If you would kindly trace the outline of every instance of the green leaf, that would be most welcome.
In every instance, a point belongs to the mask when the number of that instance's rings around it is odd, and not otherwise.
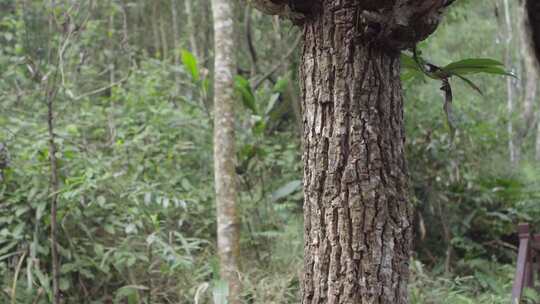
[[[183,178],[181,181],[182,188],[187,191],[189,191],[193,189],[193,186],[187,178]]]
[[[228,303],[227,299],[228,295],[228,286],[226,282],[221,280],[214,282],[213,295],[213,303],[216,304],[226,304]]]
[[[257,110],[255,97],[252,91],[251,86],[248,80],[243,77],[239,75],[235,77],[235,87],[237,91],[241,95],[242,101],[244,106],[252,111],[252,112],[257,113]]]
[[[118,302],[117,303],[121,300],[125,298],[128,298],[133,296],[137,297],[139,291],[144,291],[148,290],[148,287],[140,285],[128,285],[119,289],[116,293],[115,298],[115,302]]]
[[[23,214],[27,212],[27,211],[31,209],[30,208],[29,206],[23,206],[21,207],[16,209],[15,214],[18,218],[19,217]]]
[[[186,50],[182,50],[181,53],[181,59],[184,66],[191,76],[194,81],[199,81],[200,79],[200,75],[198,67],[197,59],[196,58],[193,54]]]
[[[487,66],[489,67],[468,67],[448,69],[448,70],[444,68],[442,69],[449,73],[455,75],[461,75],[482,74],[480,73],[488,74],[501,75],[508,76],[516,78],[517,77],[513,74],[499,67],[491,67]]]
[[[276,104],[279,99],[280,95],[280,93],[275,93],[271,96],[266,109],[265,111],[265,115],[269,115],[272,110],[274,109]]]
[[[279,77],[275,84],[273,88],[273,92],[279,93],[283,93],[287,87],[289,83],[289,73],[287,73],[287,74],[281,77]]]
[[[103,227],[106,232],[112,235],[116,234],[115,233],[115,230],[113,225],[111,224],[105,224]]]
[[[288,183],[281,187],[277,190],[272,193],[272,196],[271,201],[274,202],[284,198],[295,192],[300,189],[302,185],[302,181],[300,180],[295,180]]]
[[[458,74],[454,75],[459,78],[465,82],[467,84],[474,90],[478,92],[479,94],[483,96],[483,93],[479,87],[470,80],[467,78]]]
[[[41,202],[37,205],[36,210],[36,220],[40,220],[43,216],[44,211],[45,213],[45,207],[47,207],[47,203],[45,202]]]
[[[421,72],[421,70],[418,66],[418,65],[412,56],[409,55],[404,53],[401,53],[400,60],[401,58],[401,64],[403,68],[408,69],[415,70]]]
[[[538,302],[540,299],[540,293],[537,291],[533,289],[529,288],[525,288],[523,291],[523,297],[531,302],[538,303]]]
[[[451,74],[457,74],[462,75],[483,73],[488,74],[503,75],[513,77],[517,77],[513,74],[505,70],[503,63],[496,60],[485,58],[471,58],[454,62],[442,67],[442,71],[443,70]]]
[[[59,287],[61,291],[67,291],[71,286],[71,284],[69,280],[65,278],[61,278],[59,284],[60,282]]]
[[[442,68],[446,70],[461,68],[481,67],[494,66],[505,66],[500,62],[496,60],[487,58],[468,58],[470,59],[465,59],[450,63],[451,64],[449,64]]]

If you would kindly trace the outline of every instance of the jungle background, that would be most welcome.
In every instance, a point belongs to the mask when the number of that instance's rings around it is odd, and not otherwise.
[[[0,303],[50,303],[51,291],[49,228],[52,220],[49,205],[51,194],[58,198],[60,285],[65,303],[212,303],[220,286],[215,244],[216,221],[212,164],[212,94],[213,40],[211,10],[209,0],[120,0],[80,1],[0,0]],[[453,81],[455,136],[447,125],[439,83],[418,75],[403,74],[406,98],[407,154],[416,221],[415,250],[410,288],[411,303],[508,303],[514,272],[517,246],[516,223],[529,222],[540,228],[540,129],[536,119],[527,124],[523,118],[540,116],[539,101],[527,85],[532,76],[520,27],[519,1],[484,1],[460,0],[450,9],[437,33],[419,46],[424,60],[441,65],[466,58],[491,58],[501,61],[518,77],[472,76],[482,95],[458,80]],[[297,303],[303,262],[302,171],[298,92],[299,29],[290,23],[260,13],[238,1],[236,22],[238,73],[236,80],[239,203],[241,220],[242,281],[245,303]],[[48,105],[53,99],[59,188],[52,194],[49,157]],[[535,300],[538,296],[528,291],[528,297]]]

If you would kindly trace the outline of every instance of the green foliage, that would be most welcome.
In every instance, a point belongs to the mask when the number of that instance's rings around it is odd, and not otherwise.
[[[201,59],[186,50],[178,52],[179,58],[162,58],[154,38],[152,19],[144,17],[152,2],[126,0],[128,33],[125,37],[122,4],[98,1],[89,20],[69,42],[62,71],[49,56],[61,38],[61,31],[50,31],[42,1],[22,1],[29,6],[18,7],[15,1],[0,0],[0,143],[7,147],[9,164],[0,173],[0,304],[10,303],[13,284],[16,288],[15,303],[50,303],[51,291],[50,259],[49,156],[42,78],[59,72],[55,120],[60,170],[59,217],[60,228],[61,288],[67,303],[223,303],[224,293],[217,266],[214,205],[210,77],[212,53],[200,49]],[[411,303],[508,303],[515,257],[515,223],[526,220],[539,227],[540,170],[532,159],[534,140],[528,137],[523,143],[523,161],[517,169],[507,162],[506,104],[503,77],[478,77],[473,84],[467,77],[477,74],[510,75],[495,58],[501,58],[500,45],[484,37],[496,37],[498,30],[489,2],[461,1],[450,12],[440,30],[421,47],[431,57],[430,62],[452,62],[430,77],[449,77],[457,101],[453,114],[457,132],[452,140],[441,120],[438,83],[424,81],[427,76],[412,56],[402,56],[404,88],[406,92],[407,156],[416,211],[416,259],[412,262]],[[254,79],[245,75],[251,62],[247,48],[238,47],[237,99],[237,165],[241,226],[243,300],[249,303],[298,303],[303,247],[303,232],[300,142],[292,109],[297,61],[277,72],[256,90],[252,85]],[[252,28],[260,70],[272,65],[294,38],[295,30],[254,13]],[[196,40],[208,49],[210,23],[204,3],[195,1],[194,18],[200,21],[200,29],[186,29],[177,50],[188,44],[186,36],[194,31]],[[161,8],[164,30],[168,31],[170,2],[164,1]],[[67,21],[62,6],[52,12],[59,23]],[[470,92],[466,86],[481,89],[485,99]],[[530,302],[537,300],[535,292],[525,291]],[[83,24],[86,14],[75,16],[76,24]],[[455,77],[466,82],[453,82]]]
[[[189,72],[193,81],[198,82],[200,79],[200,75],[197,60],[193,54],[186,50],[182,50],[181,52],[181,56],[182,62],[187,71]]]
[[[455,122],[452,105],[453,101],[453,92],[449,81],[453,76],[465,82],[471,88],[483,96],[482,90],[473,82],[464,75],[484,74],[499,75],[515,77],[513,74],[505,70],[502,63],[493,59],[479,58],[473,58],[460,60],[440,67],[428,62],[422,58],[418,50],[414,48],[412,56],[405,53],[401,53],[401,58],[402,66],[407,70],[402,77],[403,80],[409,80],[414,77],[425,76],[435,80],[441,81],[442,86],[440,89],[445,94],[444,109],[449,127],[452,133],[452,138],[455,134]]]
[[[248,80],[239,75],[238,74],[235,78],[235,87],[241,97],[242,102],[245,107],[250,110],[255,114],[259,113],[258,112],[255,97],[252,91],[251,86]]]
[[[508,303],[511,290],[511,283],[513,271],[512,267],[506,266],[501,266],[493,262],[480,261],[482,266],[473,276],[455,277],[451,278],[446,275],[438,273],[428,273],[420,262],[414,261],[412,264],[412,270],[413,282],[411,287],[410,302],[414,304],[442,303],[453,304],[464,304],[487,303],[499,304]]]

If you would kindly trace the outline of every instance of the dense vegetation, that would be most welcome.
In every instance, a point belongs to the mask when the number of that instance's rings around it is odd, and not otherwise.
[[[0,0],[0,303],[51,303],[50,198],[58,195],[60,286],[66,303],[210,303],[220,286],[215,253],[215,214],[212,166],[212,29],[209,1],[59,1],[53,8],[48,1]],[[519,130],[525,92],[522,59],[516,36],[505,27],[503,1],[458,1],[436,34],[420,46],[425,59],[440,65],[471,56],[504,60],[519,77],[511,81],[516,106],[510,114],[507,105],[507,79],[500,77],[474,77],[484,96],[459,81],[453,82],[457,134],[450,136],[438,83],[421,76],[404,80],[406,95],[407,154],[416,211],[415,257],[412,263],[411,303],[508,303],[516,251],[515,225],[521,221],[540,224],[538,201],[540,169],[535,161],[536,130],[529,131],[521,143],[521,157],[518,163],[508,160],[508,121]],[[238,4],[237,12],[238,76],[237,130],[239,201],[241,212],[242,278],[246,303],[297,303],[303,251],[302,176],[298,114],[297,27]],[[59,172],[59,191],[50,191],[48,112],[52,103]],[[517,21],[517,4],[511,3],[510,17]]]

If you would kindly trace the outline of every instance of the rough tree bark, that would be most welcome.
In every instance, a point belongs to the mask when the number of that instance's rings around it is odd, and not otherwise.
[[[528,20],[528,24],[530,31],[531,39],[535,57],[536,59],[535,66],[538,70],[538,64],[540,61],[540,2],[533,0],[523,0],[525,3],[525,9],[527,14]],[[535,159],[540,162],[540,123],[537,124],[537,129],[535,149]],[[540,111],[536,113],[537,122],[540,122]]]
[[[522,1],[519,6],[517,15],[519,32],[519,50],[521,55],[523,66],[523,70],[521,79],[523,79],[524,89],[522,95],[521,120],[516,131],[516,161],[519,162],[522,154],[522,148],[528,136],[536,126],[537,117],[535,111],[537,101],[538,81],[539,79],[537,61],[535,57],[534,42],[531,27],[530,19],[528,15],[526,2]]]
[[[408,303],[407,286],[412,233],[412,208],[408,199],[407,173],[404,156],[403,100],[400,79],[399,52],[426,38],[436,29],[444,8],[454,1],[440,0],[365,0],[313,1],[251,0],[253,4],[264,12],[283,16],[304,27],[304,43],[301,70],[303,106],[304,174],[305,255],[302,304]]]
[[[238,270],[239,266],[239,221],[236,208],[236,202],[237,194],[236,189],[235,154],[234,113],[234,76],[236,68],[235,63],[233,4],[230,0],[212,0],[212,6],[214,26],[215,65],[214,88],[215,93],[214,104],[214,163],[218,228],[218,250],[220,261],[220,271],[221,279],[227,282],[229,293],[228,302],[232,304],[239,304],[241,287]]]
[[[519,8],[518,14],[518,18],[520,38],[520,52],[523,60],[525,84],[525,89],[523,99],[522,119],[524,126],[521,132],[521,137],[525,137],[533,126],[534,118],[534,111],[537,94],[538,80],[538,70],[535,55],[532,33],[525,3],[522,3]]]

